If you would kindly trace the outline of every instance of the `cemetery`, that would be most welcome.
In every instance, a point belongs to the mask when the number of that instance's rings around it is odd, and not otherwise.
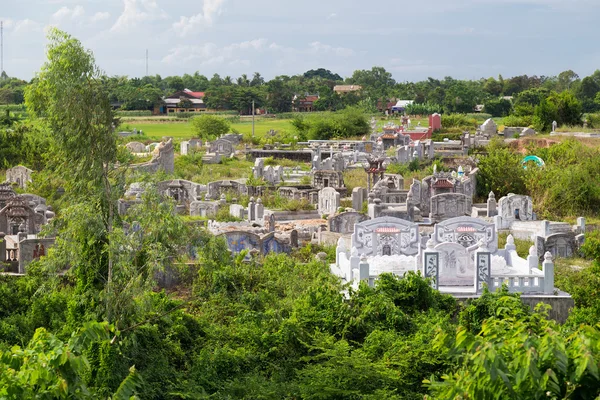
[[[405,64],[406,45],[381,57],[394,66],[390,73],[381,66],[351,72],[351,60],[375,55],[338,35],[337,48],[324,30],[306,47],[291,47],[285,35],[241,42],[228,41],[231,4],[172,5],[168,14],[155,4],[125,1],[123,15],[112,5],[109,12],[46,4],[42,14],[24,17],[8,7],[9,19],[0,21],[0,115],[0,397],[70,399],[479,399],[600,398],[600,331],[600,70],[582,79],[571,69],[556,75],[508,76],[518,65],[494,65],[494,77],[465,80],[447,76],[445,69],[464,67],[462,75],[492,61],[480,51],[472,54],[474,64],[437,47]],[[90,40],[109,28],[113,50],[111,61],[132,76],[108,76],[78,39],[52,26],[71,24],[94,27],[80,32],[95,49],[106,41]],[[7,75],[14,66],[15,40],[29,54],[17,62],[24,68],[37,59],[35,42],[21,42],[26,29],[31,39],[48,23],[47,60],[25,81]],[[146,76],[140,76],[135,47],[140,34],[156,42],[146,53]],[[440,19],[455,20],[449,13],[426,13],[428,25],[439,26],[434,35],[451,33]],[[545,7],[544,24],[568,26],[570,15]],[[247,71],[267,56],[271,79]],[[235,11],[256,19],[257,5],[241,2]],[[510,7],[487,5],[490,16],[500,13],[510,23]],[[362,16],[375,47],[381,31]],[[347,16],[336,10],[325,25],[335,28]],[[529,47],[532,62],[543,59],[543,48]],[[193,29],[200,21],[202,38],[209,46],[198,45]],[[315,64],[315,68],[294,76],[289,74],[305,63]],[[307,25],[286,16],[290,30]],[[177,36],[177,48],[157,46]],[[339,72],[316,67],[323,63],[340,66]],[[474,35],[462,33],[451,37],[458,43]],[[540,11],[521,7],[523,19]],[[429,78],[411,83],[411,73]],[[590,57],[574,65],[592,67]],[[590,11],[577,22],[594,21]],[[274,16],[286,7],[269,8]]]
[[[133,206],[140,204],[145,193],[153,189],[164,199],[171,199],[178,214],[199,220],[210,235],[223,237],[232,254],[245,252],[247,260],[273,253],[289,254],[308,245],[335,246],[335,261],[330,272],[356,289],[362,280],[372,287],[381,273],[391,273],[401,277],[410,271],[431,279],[434,289],[460,297],[481,295],[484,287],[494,290],[506,284],[509,290],[527,296],[557,297],[569,303],[570,297],[554,288],[554,258],[576,255],[585,238],[585,218],[580,218],[574,227],[566,223],[537,219],[532,198],[521,194],[509,194],[497,200],[491,191],[485,203],[476,203],[479,170],[474,162],[463,163],[472,149],[485,148],[496,138],[509,142],[515,140],[511,135],[528,129],[506,128],[504,140],[493,120],[487,120],[474,133],[464,132],[459,140],[432,141],[431,133],[441,128],[440,115],[431,115],[429,128],[411,127],[409,118],[402,118],[402,125],[386,124],[379,129],[373,118],[371,122],[371,133],[360,140],[312,140],[296,143],[296,150],[285,150],[292,145],[278,144],[258,149],[242,141],[241,135],[227,134],[210,141],[191,139],[179,142],[179,153],[175,152],[174,139],[166,137],[155,143],[128,142],[124,147],[136,157],[151,155],[151,161],[131,165],[131,180],[118,204],[118,212],[124,217]],[[202,164],[221,163],[225,160],[250,159],[254,165],[245,173],[226,179],[198,182],[173,177],[176,158],[197,154],[201,154]],[[52,243],[35,238],[37,231],[23,232],[14,223],[2,229],[14,236],[7,240],[6,260],[14,263],[13,271],[22,273],[29,259],[16,263],[20,250],[30,242],[43,247],[35,253],[38,258]],[[402,174],[387,173],[388,166],[415,163],[433,163],[432,173],[421,179],[406,181]],[[7,174],[7,181],[17,185],[30,181],[31,171],[19,167]],[[345,174],[351,171],[364,171],[362,186],[346,187]],[[165,172],[170,179],[159,181],[135,181],[135,176]],[[521,256],[515,251],[515,239],[532,242],[529,253]],[[305,209],[284,210],[272,198],[304,204]],[[38,215],[53,215],[36,204],[29,221],[47,222]],[[459,166],[453,170],[438,171],[435,159]],[[499,248],[498,235],[508,235],[505,246]]]
[[[550,297],[558,293],[554,286],[554,258],[574,256],[585,239],[585,218],[580,218],[574,227],[566,223],[537,219],[532,198],[513,193],[498,199],[490,192],[486,203],[475,203],[479,171],[475,163],[460,164],[472,149],[485,148],[495,137],[510,143],[516,137],[536,134],[528,128],[507,128],[499,133],[493,120],[487,120],[474,133],[464,132],[459,140],[432,141],[432,133],[442,128],[440,114],[430,115],[428,128],[413,127],[409,117],[401,118],[401,126],[388,123],[379,128],[375,120],[371,120],[371,133],[360,140],[312,140],[297,143],[293,152],[288,143],[257,149],[242,141],[242,134],[225,134],[211,141],[192,139],[180,141],[176,154],[173,138],[166,137],[159,143],[128,142],[123,146],[135,157],[150,157],[150,161],[130,165],[131,180],[118,204],[118,213],[125,216],[133,206],[141,204],[145,192],[154,190],[164,199],[172,199],[177,214],[199,219],[210,234],[223,237],[231,253],[246,252],[247,259],[272,253],[289,253],[310,244],[335,246],[336,258],[330,272],[355,288],[362,280],[372,287],[381,273],[391,273],[401,277],[410,271],[431,279],[434,289],[460,297],[480,295],[484,287],[494,290],[506,284],[511,292]],[[4,236],[2,252],[7,272],[24,273],[29,262],[44,255],[55,239],[37,237],[42,226],[55,216],[43,198],[15,193],[11,185],[25,189],[34,171],[19,166],[7,171],[0,207],[0,230]],[[173,177],[176,158],[201,154],[202,163],[208,165],[241,158],[252,160],[254,164],[245,175],[200,183]],[[408,183],[402,175],[387,172],[388,166],[433,162],[439,159],[459,162],[456,170],[438,171],[434,162],[432,174]],[[346,187],[344,177],[348,171],[364,171],[362,186]],[[307,209],[283,210],[272,200],[274,196],[282,201],[301,202]],[[532,242],[528,256],[519,256],[515,250],[515,239]],[[159,173],[171,177],[161,181],[136,181],[135,177]],[[506,245],[500,249],[498,238],[500,234],[508,234]],[[569,302],[569,296],[563,293],[559,297]]]

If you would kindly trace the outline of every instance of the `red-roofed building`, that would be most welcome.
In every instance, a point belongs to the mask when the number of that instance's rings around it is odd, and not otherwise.
[[[314,111],[314,103],[319,99],[319,95],[313,95],[307,94],[303,96],[301,95],[295,95],[292,101],[292,108],[294,112],[310,112]]]
[[[184,90],[176,92],[171,95],[164,98],[165,107],[164,108],[164,113],[171,114],[169,113],[186,112],[201,112],[206,110],[206,105],[203,100],[205,93],[203,92],[194,92],[185,88]]]

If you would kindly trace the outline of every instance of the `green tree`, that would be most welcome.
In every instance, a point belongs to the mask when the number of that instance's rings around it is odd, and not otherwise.
[[[203,115],[192,118],[191,122],[192,128],[198,137],[207,140],[211,140],[229,132],[230,126],[229,122],[224,119],[217,116],[207,115]]]
[[[552,122],[558,120],[558,109],[555,102],[550,101],[543,99],[540,104],[535,107],[534,112],[534,116],[533,123],[536,130],[542,132],[549,132],[552,128]]]
[[[525,178],[525,172],[521,165],[521,156],[513,152],[498,141],[493,141],[487,149],[487,155],[481,158],[478,166],[479,170],[478,179],[477,192],[480,198],[487,199],[489,193],[493,191],[497,199],[510,193],[526,193]]]
[[[117,139],[115,131],[115,120],[105,87],[102,83],[102,74],[95,64],[92,53],[84,48],[78,40],[53,27],[48,34],[49,43],[47,53],[48,59],[32,84],[27,88],[26,99],[27,107],[33,115],[43,118],[41,122],[47,125],[56,145],[52,147],[54,153],[56,172],[62,176],[67,184],[66,189],[74,201],[85,199],[97,207],[96,212],[102,216],[103,235],[107,241],[112,231],[116,198],[111,181],[117,156]],[[108,320],[112,321],[111,305],[113,272],[113,253],[109,246],[108,253],[108,267],[106,273],[106,311]]]
[[[455,334],[441,333],[435,341],[435,347],[441,351],[450,348],[453,362],[458,366],[438,381],[434,378],[425,381],[433,398],[454,399],[548,399],[592,399],[600,396],[600,381],[598,370],[600,331],[586,325],[566,336],[555,322],[547,320],[545,313],[537,313],[529,318],[521,318],[517,316],[510,318],[491,318],[484,322],[481,333],[475,334],[460,326]]]
[[[501,99],[491,99],[486,101],[484,107],[484,112],[490,114],[494,117],[502,117],[506,116],[510,113],[512,106],[511,102],[508,100],[500,98]]]
[[[326,80],[337,81],[341,81],[343,80],[341,76],[335,73],[334,73],[327,69],[322,68],[318,68],[320,69],[306,71],[303,75],[305,78],[309,78],[319,77]]]
[[[558,119],[557,122],[562,125],[580,125],[582,116],[582,106],[580,102],[571,91],[566,90],[556,95],[551,96],[549,100],[555,103],[557,108],[557,115]]]
[[[111,327],[106,324],[90,323],[74,334],[66,344],[42,328],[38,329],[31,340],[25,348],[15,346],[8,350],[0,350],[0,397],[4,399],[90,399],[97,398],[98,394],[85,384],[85,378],[89,364],[84,354],[92,343],[106,342],[110,340]],[[130,399],[142,382],[134,367],[132,367],[128,376],[120,385],[117,391],[110,398],[116,400],[123,400]]]

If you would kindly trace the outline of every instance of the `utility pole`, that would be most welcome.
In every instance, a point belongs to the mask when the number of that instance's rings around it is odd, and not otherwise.
[[[256,101],[252,100],[252,138],[254,138],[255,130],[255,116],[254,118],[255,112],[255,102]]]
[[[146,49],[146,72],[145,76],[148,76],[148,49]]]
[[[3,21],[0,21],[0,75],[4,72],[3,65]]]

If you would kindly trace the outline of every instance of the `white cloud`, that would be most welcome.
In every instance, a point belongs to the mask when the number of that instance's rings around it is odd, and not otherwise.
[[[336,13],[332,13],[328,15],[327,20],[333,19],[337,17],[337,14]]]
[[[354,50],[348,48],[331,46],[320,42],[314,42],[303,48],[296,48],[283,46],[263,38],[235,43],[220,47],[214,43],[207,43],[200,45],[178,45],[170,50],[168,54],[162,59],[163,63],[174,65],[184,65],[191,62],[195,65],[242,65],[247,66],[251,64],[251,59],[256,59],[258,54],[268,54],[279,58],[284,55],[292,64],[299,60],[313,59],[318,56],[323,55],[338,58],[347,58],[355,55]]]
[[[230,65],[241,64],[248,64],[249,60],[238,57],[242,52],[246,55],[270,48],[269,47],[266,39],[262,38],[231,44],[220,48],[215,43],[206,43],[202,45],[179,45],[170,50],[169,54],[162,59],[162,63],[173,64],[186,63],[192,61],[201,65],[229,63]]]
[[[204,0],[202,12],[192,16],[191,17],[181,16],[179,21],[172,24],[173,29],[179,36],[184,37],[190,34],[198,31],[206,27],[212,26],[216,17],[221,14],[223,5],[226,0]]]
[[[37,22],[30,19],[23,19],[25,20],[20,20],[15,22],[14,24],[13,31],[15,33],[22,33],[20,34],[31,32],[37,32],[41,30],[41,25]]]
[[[71,8],[64,6],[62,7],[56,12],[52,15],[52,19],[56,21],[61,21],[70,19],[71,20],[75,20],[80,19],[84,16],[85,12],[84,8],[80,5]]]
[[[159,7],[156,1],[152,0],[123,0],[124,6],[123,11],[115,23],[111,28],[111,32],[127,32],[141,23],[146,22],[151,22],[167,18],[167,13]]]
[[[4,29],[10,30],[14,26],[14,22],[12,19],[6,18],[0,18],[1,21],[3,21],[3,25]]]
[[[96,12],[91,18],[91,22],[98,22],[110,18],[110,13],[108,12]]]
[[[309,44],[309,48],[311,53],[319,54],[331,54],[340,57],[350,57],[356,54],[355,53],[354,50],[348,48],[340,47],[336,47],[329,45],[317,41]]]

